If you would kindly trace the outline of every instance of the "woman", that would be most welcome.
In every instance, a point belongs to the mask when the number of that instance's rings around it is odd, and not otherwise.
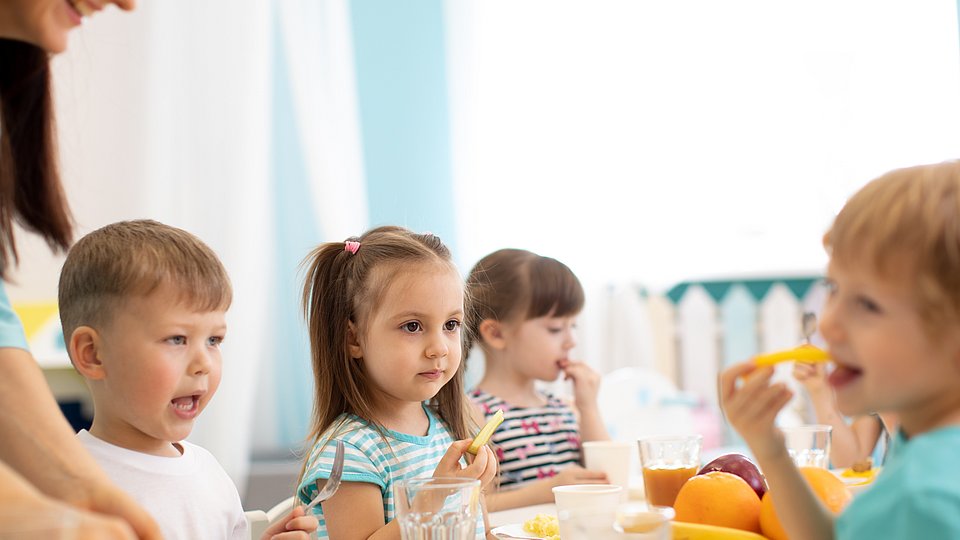
[[[130,497],[115,487],[81,446],[60,411],[34,359],[27,350],[23,330],[0,283],[0,412],[0,537],[48,537],[49,527],[75,528],[74,538],[160,538],[156,525]],[[48,56],[66,49],[69,30],[81,23],[83,15],[90,15],[111,3],[125,10],[133,9],[134,0],[0,0],[0,275],[6,278],[11,267],[18,262],[12,224],[16,222],[44,237],[54,250],[66,250],[72,239],[72,221],[57,173]]]

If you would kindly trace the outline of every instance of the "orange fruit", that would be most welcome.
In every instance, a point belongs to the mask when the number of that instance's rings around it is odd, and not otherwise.
[[[852,494],[843,482],[826,469],[815,467],[801,467],[800,471],[816,495],[827,508],[835,514],[840,512],[852,500]],[[777,516],[769,489],[762,499],[760,514],[760,522],[762,533],[772,540],[789,540]]]
[[[721,471],[714,471],[705,474],[693,476],[684,483],[679,491],[674,504],[675,516],[676,521],[695,523],[733,528],[760,533],[760,500],[751,486],[739,476]]]

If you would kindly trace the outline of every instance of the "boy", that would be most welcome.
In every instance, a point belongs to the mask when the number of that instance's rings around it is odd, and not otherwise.
[[[826,276],[830,291],[819,326],[835,366],[828,379],[836,394],[837,407],[847,416],[879,411],[898,414],[901,426],[880,476],[869,490],[856,498],[836,520],[818,502],[787,455],[782,435],[774,426],[774,417],[792,396],[782,384],[770,384],[772,370],[747,362],[730,367],[721,376],[721,402],[728,419],[749,445],[767,479],[778,516],[791,539],[960,538],[960,483],[956,482],[955,461],[960,452],[960,161],[892,171],[868,184],[849,200],[823,239],[830,258]]]
[[[160,525],[166,539],[248,539],[247,524],[236,487],[213,456],[203,449],[183,440],[190,434],[195,420],[212,398],[221,378],[220,344],[226,332],[225,314],[232,300],[232,289],[224,268],[211,249],[190,233],[149,220],[114,223],[84,236],[70,251],[62,269],[59,286],[60,316],[71,362],[85,378],[94,400],[94,419],[89,432],[82,430],[77,436],[111,478],[149,511]],[[317,527],[316,519],[297,509],[263,535],[265,539],[294,528],[279,538],[304,538]]]

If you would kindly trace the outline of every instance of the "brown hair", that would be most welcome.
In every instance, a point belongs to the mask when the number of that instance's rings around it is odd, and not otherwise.
[[[232,288],[225,269],[216,255],[206,244],[187,231],[150,220],[116,222],[94,231],[80,239],[69,252],[61,272],[59,284],[59,306],[64,335],[68,340],[77,327],[83,325],[96,327],[109,324],[114,310],[127,297],[149,295],[163,285],[171,285],[179,295],[178,301],[202,311],[226,310],[232,302]]]
[[[60,180],[56,157],[55,134],[48,53],[33,45],[10,39],[0,39],[0,170],[0,276],[5,277],[12,264],[16,264],[18,257],[14,235],[14,222],[18,222],[28,230],[42,235],[53,250],[66,250],[72,241],[73,223]]]
[[[824,237],[823,242],[832,259],[842,265],[870,264],[881,275],[900,278],[908,276],[918,284],[918,308],[928,328],[935,333],[948,325],[960,321],[960,160],[894,170],[870,182],[847,202]]]
[[[307,267],[302,300],[309,335],[315,387],[312,423],[310,433],[311,447],[316,445],[322,434],[336,423],[341,414],[348,413],[363,418],[382,433],[382,428],[374,421],[365,374],[360,363],[353,361],[348,350],[348,322],[352,322],[361,332],[396,276],[426,265],[443,265],[456,272],[449,250],[436,235],[416,234],[402,227],[382,226],[342,242],[324,243],[313,250],[303,261]],[[464,387],[464,365],[462,361],[456,373],[428,404],[446,424],[456,439],[466,438],[472,425]],[[360,246],[356,253],[345,250],[347,242],[359,242]],[[297,484],[302,481],[306,465],[305,460]]]
[[[582,285],[574,273],[563,263],[553,258],[541,256],[526,250],[516,249],[501,249],[482,258],[471,270],[466,281],[467,296],[471,303],[466,316],[466,336],[465,357],[479,335],[479,327],[483,320],[490,319],[499,321],[528,320],[549,315],[563,317],[577,314],[582,310],[585,299]]]

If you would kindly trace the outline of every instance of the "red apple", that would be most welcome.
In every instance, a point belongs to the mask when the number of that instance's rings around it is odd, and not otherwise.
[[[721,455],[700,469],[698,475],[713,471],[720,471],[734,474],[744,479],[751,487],[761,499],[767,490],[767,485],[764,477],[755,464],[742,454],[732,453],[730,454]]]

